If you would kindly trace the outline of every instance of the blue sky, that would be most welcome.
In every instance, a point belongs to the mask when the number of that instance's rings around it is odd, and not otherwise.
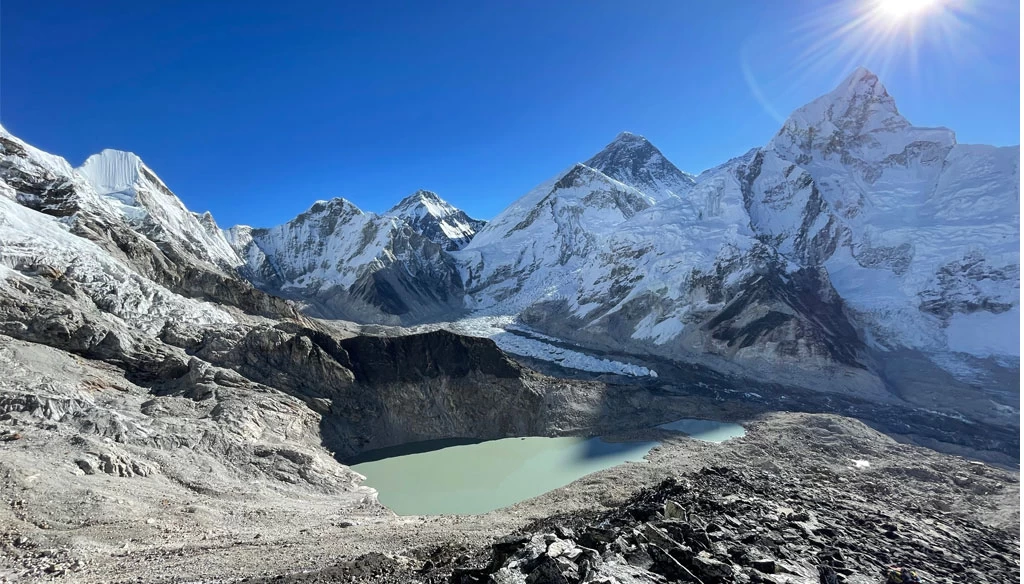
[[[211,210],[222,227],[240,223],[267,226],[286,221],[318,200],[343,195],[365,210],[382,211],[418,188],[428,188],[477,217],[490,218],[523,193],[574,162],[589,158],[623,129],[645,135],[682,169],[696,173],[767,142],[779,127],[778,117],[826,92],[860,64],[878,73],[905,115],[915,124],[951,126],[962,143],[1019,144],[1019,4],[1009,0],[943,0],[941,9],[906,20],[867,24],[859,30],[833,35],[873,0],[766,2],[747,0],[716,2],[645,1],[383,2],[118,2],[6,0],[0,6],[0,122],[12,133],[77,165],[93,152],[112,147],[137,152],[194,211]]]

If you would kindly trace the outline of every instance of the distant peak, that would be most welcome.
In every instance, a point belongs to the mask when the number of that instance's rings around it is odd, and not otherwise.
[[[409,216],[419,216],[426,214],[439,218],[458,213],[458,209],[454,207],[432,191],[421,189],[403,199],[388,211],[388,215]]]
[[[694,182],[693,177],[681,171],[665,157],[661,151],[643,136],[625,130],[603,149],[584,163],[590,169],[614,180],[637,189],[648,196],[660,200],[668,196],[677,195],[690,188]]]
[[[627,131],[623,131],[616,136],[615,139],[606,146],[605,150],[618,149],[616,148],[627,147],[632,148],[646,146],[651,146],[651,144],[644,136]]]
[[[419,189],[410,195],[401,200],[396,207],[429,202],[446,204],[447,203],[435,193],[431,191],[423,189]]]
[[[329,213],[335,212],[343,210],[353,212],[356,214],[362,214],[362,211],[353,203],[344,198],[338,197],[327,200],[318,200],[302,215]]]
[[[218,229],[216,222],[212,215],[211,211],[206,211],[200,214],[198,213],[192,213],[197,219],[200,223],[200,224],[209,229]]]

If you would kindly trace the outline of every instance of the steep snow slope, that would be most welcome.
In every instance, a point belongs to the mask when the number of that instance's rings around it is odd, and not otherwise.
[[[17,205],[15,190],[0,179],[0,265],[4,271],[0,273],[0,287],[11,286],[18,287],[22,278],[41,274],[58,282],[64,281],[63,290],[72,297],[80,290],[107,314],[128,326],[149,335],[157,335],[168,322],[186,321],[198,325],[235,322],[230,315],[214,305],[184,298],[142,277],[123,262],[112,257],[103,249],[94,243],[69,232],[69,227],[57,218]]]
[[[343,318],[366,322],[407,323],[458,310],[462,302],[462,283],[454,261],[441,246],[417,231],[402,218],[365,213],[345,199],[336,198],[329,201],[318,201],[308,210],[287,223],[266,230],[240,226],[228,230],[227,238],[246,262],[245,272],[262,288],[305,303],[314,314],[330,318]]]
[[[242,263],[217,227],[211,215],[207,214],[200,216],[190,212],[162,181],[133,153],[107,149],[88,158],[78,170],[100,196],[127,219],[134,228],[156,242],[173,241],[183,245],[187,251],[201,259],[222,267],[233,268]]]
[[[808,266],[825,265],[838,292],[859,317],[874,342],[889,349],[902,346],[932,351],[955,349],[982,356],[998,349],[994,345],[974,350],[956,338],[977,337],[971,324],[1017,332],[1019,295],[1019,149],[956,144],[952,130],[915,127],[899,114],[894,101],[874,74],[859,68],[833,92],[796,111],[763,151],[760,167],[753,163],[746,172],[750,215],[756,230],[775,239],[780,250],[792,260]],[[1001,354],[1019,355],[1019,348],[1002,343]],[[953,320],[958,323],[952,334],[948,327]]]
[[[13,200],[23,207],[57,219],[71,235],[93,243],[118,262],[152,283],[185,297],[235,306],[248,313],[274,317],[295,317],[295,309],[283,301],[260,292],[237,274],[234,266],[241,263],[223,237],[210,215],[193,215],[134,154],[112,151],[93,157],[84,169],[74,169],[62,158],[39,151],[0,128],[0,177],[12,190]],[[38,260],[46,264],[45,256]]]
[[[0,128],[0,267],[0,288],[11,287],[20,290],[22,280],[40,275],[54,282],[54,287],[72,298],[83,293],[106,315],[150,335],[158,334],[167,322],[184,320],[198,324],[231,323],[235,320],[224,311],[210,304],[183,297],[139,274],[126,258],[118,258],[101,245],[107,241],[89,227],[97,221],[106,221],[109,231],[116,231],[122,219],[121,215],[108,207],[105,201],[92,190],[90,178],[74,170],[64,159],[41,151],[27,144]]]
[[[452,206],[431,191],[420,190],[401,201],[384,214],[402,219],[416,231],[449,251],[458,250],[465,246],[487,222],[470,218],[465,212]]]
[[[475,236],[468,246],[455,254],[464,264],[464,280],[476,308],[493,307],[500,311],[516,310],[540,299],[558,298],[574,294],[578,288],[579,270],[583,262],[604,247],[604,241],[617,225],[654,204],[652,198],[583,164],[576,165],[529,192],[500,214]]]
[[[830,384],[881,395],[886,384],[902,384],[884,352],[920,350],[933,362],[963,380],[985,384],[1017,366],[1019,298],[1019,149],[958,145],[949,129],[915,127],[900,115],[892,98],[874,75],[860,68],[830,93],[795,112],[769,144],[702,174],[679,196],[628,208],[593,204],[589,194],[627,183],[649,196],[660,184],[635,169],[649,169],[653,146],[638,137],[623,134],[585,166],[591,177],[568,198],[551,180],[507,208],[460,253],[473,303],[486,314],[516,314],[539,330],[599,347],[613,347],[710,362],[719,368],[755,371],[789,380],[791,371],[830,372]],[[566,221],[595,215],[604,221]],[[940,375],[922,370],[910,377]]]

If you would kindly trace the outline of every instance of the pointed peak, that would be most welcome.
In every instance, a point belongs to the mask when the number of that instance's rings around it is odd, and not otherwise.
[[[422,199],[433,200],[441,200],[439,196],[435,192],[428,190],[424,189],[420,189],[415,192],[412,196],[416,196]]]
[[[820,135],[838,132],[849,136],[884,128],[891,129],[908,127],[909,123],[899,114],[895,102],[876,75],[864,67],[858,67],[833,90],[793,112],[789,117],[773,142],[792,141],[790,134],[812,128]]]
[[[785,159],[796,161],[816,156],[825,158],[855,156],[862,160],[874,160],[901,151],[909,140],[932,143],[941,146],[951,146],[956,143],[953,133],[946,128],[915,128],[898,110],[895,101],[875,74],[863,67],[858,67],[833,90],[793,112],[766,147]]]
[[[863,66],[859,66],[845,79],[844,84],[848,85],[860,82],[860,81],[873,78],[873,79],[877,80],[877,76],[865,67]]]
[[[876,75],[864,67],[858,67],[837,86],[829,95],[841,98],[848,98],[861,95],[879,97],[888,97],[888,93]]]
[[[623,150],[634,150],[639,148],[650,149],[654,149],[653,145],[647,140],[644,136],[627,131],[623,131],[618,134],[613,141],[607,144],[601,153],[615,152]]]
[[[429,203],[442,204],[447,204],[444,200],[439,197],[435,192],[423,189],[419,189],[410,195],[402,199],[394,208],[396,209],[412,205]]]
[[[210,211],[206,211],[202,213],[197,213],[193,212],[192,214],[199,222],[203,226],[209,230],[215,230],[219,228],[215,220]]]
[[[344,198],[338,197],[327,200],[318,200],[305,212],[299,216],[307,215],[331,214],[344,211],[354,214],[362,214],[362,211],[353,203]]]
[[[670,162],[659,149],[643,136],[629,132],[622,132],[601,151],[588,160],[584,164],[607,177],[630,186],[657,200],[681,194],[690,188],[694,182],[693,177],[683,172]]]
[[[385,214],[403,217],[429,215],[440,218],[461,212],[432,191],[421,189],[403,199]]]
[[[616,137],[613,141],[613,143],[618,142],[648,142],[644,136],[627,131],[621,131]]]

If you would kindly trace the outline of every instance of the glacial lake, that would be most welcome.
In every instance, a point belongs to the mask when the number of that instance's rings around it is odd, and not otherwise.
[[[377,490],[379,501],[399,515],[479,514],[508,506],[566,485],[588,474],[624,463],[641,461],[658,442],[608,442],[601,438],[550,437],[526,437],[483,441],[460,439],[421,442],[367,452],[353,460],[352,469],[366,477],[364,484]],[[664,429],[678,431],[697,439],[717,442],[745,435],[741,425],[703,420],[685,419],[657,426]]]

